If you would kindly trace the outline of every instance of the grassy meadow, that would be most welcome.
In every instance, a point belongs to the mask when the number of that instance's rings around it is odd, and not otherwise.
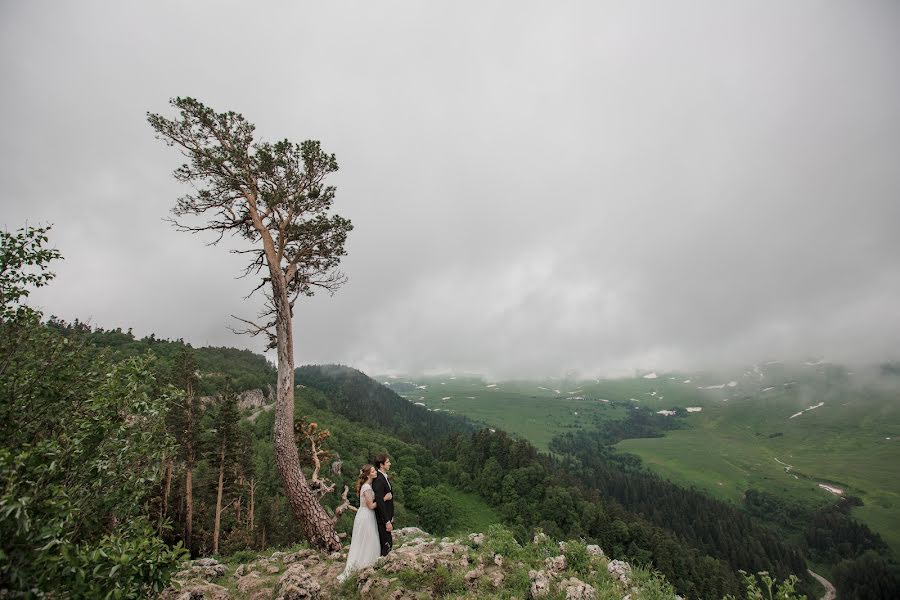
[[[824,484],[862,498],[865,504],[852,513],[882,535],[900,557],[900,393],[872,374],[854,374],[840,367],[817,363],[770,363],[735,372],[714,374],[658,373],[618,380],[552,379],[540,381],[488,382],[476,377],[378,378],[412,402],[420,402],[431,409],[458,413],[528,439],[544,452],[553,436],[572,428],[588,428],[604,420],[620,419],[632,405],[655,410],[675,410],[687,420],[688,428],[668,432],[664,438],[628,439],[618,444],[619,450],[639,455],[650,469],[679,484],[697,487],[723,500],[739,504],[746,489],[757,488],[814,508],[833,501],[836,496],[819,485]]]

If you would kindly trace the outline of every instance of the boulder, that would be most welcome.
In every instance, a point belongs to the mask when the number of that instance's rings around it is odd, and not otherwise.
[[[208,581],[225,575],[227,568],[214,559],[208,558],[203,558],[191,562],[187,568],[179,572],[174,578],[182,580],[189,579],[200,579]]]
[[[253,389],[242,392],[238,397],[238,406],[239,410],[262,408],[267,402],[262,390],[260,389]]]
[[[477,587],[478,581],[485,573],[484,568],[479,566],[471,570],[464,575],[464,580],[466,584],[470,589]]]
[[[602,557],[605,556],[604,551],[597,545],[591,544],[586,546],[586,549],[589,555],[594,556],[598,556]]]
[[[597,592],[592,586],[574,577],[565,580],[560,583],[560,589],[564,591],[566,595],[566,600],[596,600],[597,596]]]
[[[630,580],[629,576],[631,572],[631,566],[626,562],[618,560],[613,560],[608,563],[607,568],[608,572],[614,576],[623,586],[628,587],[630,584]]]
[[[544,564],[551,577],[556,575],[566,570],[567,566],[567,561],[565,555],[561,555],[545,559]]]
[[[485,538],[484,534],[480,533],[473,533],[468,536],[468,538],[471,544],[475,547],[481,546],[484,542]]]
[[[487,575],[488,580],[494,588],[499,589],[502,585],[505,577],[502,570],[497,569],[490,571]]]
[[[531,598],[537,599],[546,596],[550,591],[550,579],[546,573],[542,570],[535,571],[531,570],[529,573],[529,578],[531,582],[530,589]]]
[[[306,568],[299,564],[291,564],[279,580],[278,587],[276,593],[276,600],[312,600],[320,597],[321,588],[318,582],[307,572]]]
[[[177,591],[172,588],[167,589],[159,596],[163,600],[229,600],[230,597],[227,589],[218,585],[206,582],[192,582],[184,585]]]
[[[253,571],[239,578],[236,585],[239,592],[244,595],[249,595],[264,586],[264,582],[257,571]]]
[[[313,557],[318,561],[318,552],[311,549],[304,549],[293,553],[280,555],[279,557],[284,564],[289,564]],[[273,553],[273,559],[275,556]]]

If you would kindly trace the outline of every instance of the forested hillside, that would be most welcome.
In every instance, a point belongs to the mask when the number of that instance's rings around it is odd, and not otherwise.
[[[681,593],[694,597],[719,598],[726,594],[739,594],[741,584],[736,570],[765,569],[783,579],[792,573],[804,578],[800,587],[812,589],[801,555],[766,529],[752,523],[745,517],[738,519],[736,525],[718,522],[735,518],[735,509],[693,493],[693,499],[709,512],[691,514],[688,506],[682,520],[704,521],[703,530],[725,530],[729,532],[707,540],[696,534],[686,538],[685,531],[673,530],[660,519],[660,523],[619,501],[595,477],[586,477],[574,460],[560,460],[539,454],[529,442],[511,438],[503,432],[483,429],[471,434],[459,432],[437,444],[432,432],[438,422],[460,423],[460,418],[415,406],[354,369],[328,366],[299,368],[297,379],[303,385],[320,387],[336,409],[361,422],[376,422],[404,439],[433,446],[436,456],[446,464],[444,471],[453,485],[479,494],[498,511],[520,539],[530,538],[536,526],[554,537],[581,536],[595,541],[614,557],[654,566],[665,575]],[[645,502],[666,505],[665,511],[675,510],[679,495],[654,497],[654,490],[646,490]],[[645,479],[623,469],[621,477],[637,488]],[[414,426],[419,419],[436,424],[420,428]],[[354,397],[362,400],[366,410],[353,404]],[[622,467],[615,461],[609,460],[610,471]]]
[[[193,348],[193,355],[200,372],[198,391],[201,395],[213,395],[223,389],[227,377],[231,389],[236,392],[257,389],[267,392],[269,387],[275,385],[276,369],[264,356],[250,351],[227,347],[207,347]],[[179,351],[190,346],[181,339],[171,340],[158,338],[153,334],[139,339],[135,337],[130,328],[125,332],[121,328],[105,329],[100,326],[92,326],[77,319],[70,323],[51,316],[46,325],[72,341],[82,343],[89,349],[108,352],[115,360],[141,356],[151,353],[159,359],[158,364],[170,369]]]

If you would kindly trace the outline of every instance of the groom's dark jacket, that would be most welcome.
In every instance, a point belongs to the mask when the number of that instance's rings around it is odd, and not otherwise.
[[[391,485],[383,473],[378,470],[377,476],[372,484],[376,505],[376,514],[378,521],[382,524],[389,522],[394,518],[394,504],[393,499],[385,501],[384,497],[387,493],[392,491]]]

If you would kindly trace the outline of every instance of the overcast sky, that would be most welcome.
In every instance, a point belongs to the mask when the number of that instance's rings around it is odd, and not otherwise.
[[[176,232],[163,220],[183,190],[170,176],[181,157],[155,138],[145,119],[146,110],[174,116],[166,101],[176,95],[191,95],[216,109],[243,112],[263,139],[317,139],[338,158],[336,211],[354,222],[343,267],[350,282],[334,296],[302,302],[295,317],[297,363],[340,362],[374,372],[462,371],[504,376],[556,375],[571,369],[587,375],[618,375],[638,369],[687,369],[766,359],[822,357],[833,360],[876,360],[900,357],[900,2],[528,2],[54,2],[3,0],[0,4],[0,207],[0,227],[53,222],[52,242],[65,255],[52,285],[33,297],[46,313],[190,342],[261,349],[262,341],[232,335],[230,314],[253,317],[261,302],[242,300],[255,283],[237,279],[242,260],[201,237]]]

